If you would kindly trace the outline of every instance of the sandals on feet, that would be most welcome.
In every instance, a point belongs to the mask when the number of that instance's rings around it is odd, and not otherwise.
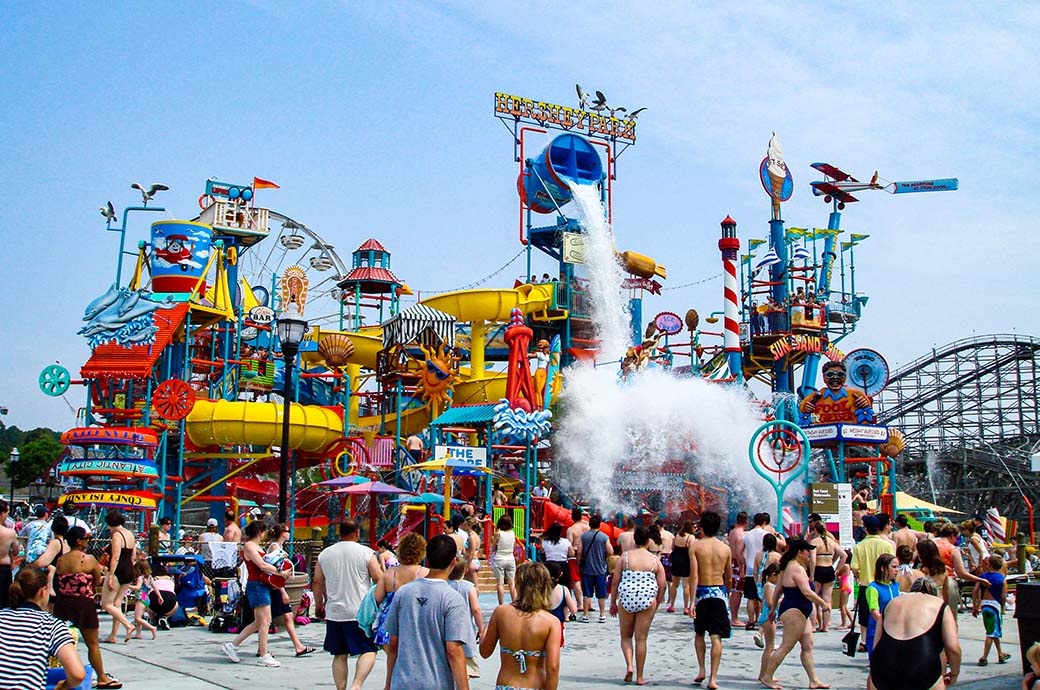
[[[305,649],[297,652],[295,654],[296,657],[301,657],[312,653],[318,650],[313,647],[305,647]]]

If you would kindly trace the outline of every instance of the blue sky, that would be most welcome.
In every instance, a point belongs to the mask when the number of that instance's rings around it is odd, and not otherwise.
[[[289,3],[263,2],[116,4],[18,3],[1,6],[0,196],[6,273],[1,284],[9,321],[0,348],[6,423],[62,429],[74,423],[67,402],[40,394],[36,378],[43,367],[58,360],[75,374],[90,352],[77,331],[84,305],[113,281],[118,236],[107,232],[96,208],[111,198],[118,209],[139,199],[128,184],[162,182],[172,187],[159,200],[175,217],[192,218],[206,178],[247,183],[254,175],[278,182],[283,189],[261,192],[257,201],[304,222],[337,247],[342,257],[372,235],[393,251],[392,268],[417,291],[440,291],[473,284],[517,254],[515,166],[510,135],[492,115],[495,90],[573,106],[576,82],[630,108],[647,106],[639,122],[638,144],[621,155],[613,216],[618,246],[653,256],[669,268],[668,288],[719,274],[719,221],[728,214],[737,220],[740,239],[766,236],[770,205],[755,175],[772,130],[780,133],[796,192],[783,209],[788,225],[825,227],[828,208],[810,193],[811,161],[829,161],[862,178],[878,169],[887,180],[959,177],[959,192],[900,196],[867,192],[843,214],[843,228],[872,236],[857,252],[857,288],[871,297],[862,327],[843,347],[872,347],[884,353],[894,368],[936,346],[967,335],[1000,332],[1040,334],[1035,276],[1038,160],[1038,7],[1028,4],[877,5],[632,3]],[[721,278],[647,299],[643,312],[721,309]],[[128,247],[145,237],[151,218],[140,216],[129,224]],[[526,269],[517,261],[491,283],[505,286]],[[83,405],[81,388],[68,395],[72,407]],[[537,260],[537,272],[552,271],[548,260]]]

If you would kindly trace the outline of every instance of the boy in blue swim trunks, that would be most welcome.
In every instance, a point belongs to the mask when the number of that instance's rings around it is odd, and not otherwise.
[[[1001,647],[1003,609],[1007,593],[1006,579],[1002,571],[1004,563],[1000,555],[993,555],[984,561],[985,571],[979,576],[990,584],[986,588],[980,583],[976,583],[973,595],[973,606],[972,615],[977,618],[981,612],[986,633],[983,655],[978,661],[979,666],[987,666],[990,648],[995,645],[998,656],[998,663],[1004,664],[1011,658],[1011,654],[1003,653]]]

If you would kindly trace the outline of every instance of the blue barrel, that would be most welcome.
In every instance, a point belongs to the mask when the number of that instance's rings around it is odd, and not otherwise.
[[[573,184],[597,184],[602,180],[603,170],[600,155],[586,138],[575,134],[566,133],[555,137],[541,153],[533,159],[529,159],[527,169],[518,181],[518,188],[525,203],[535,212],[546,214],[551,213],[571,200],[572,196],[570,189]]]
[[[159,221],[151,225],[151,240],[152,250],[151,259],[152,291],[160,293],[177,293],[192,292],[201,277],[209,260],[212,248],[212,229],[209,225],[187,221]]]

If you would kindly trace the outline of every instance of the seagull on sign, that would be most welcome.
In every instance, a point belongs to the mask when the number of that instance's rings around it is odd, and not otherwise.
[[[635,110],[628,114],[625,118],[630,120],[635,121],[641,113],[647,109],[646,107],[642,107]]]
[[[146,206],[149,201],[153,199],[156,193],[160,191],[166,191],[170,188],[164,184],[156,183],[151,184],[147,189],[139,183],[134,182],[131,186],[131,188],[140,191],[142,195],[143,205]]]
[[[588,94],[584,91],[580,85],[576,84],[576,91],[578,96],[579,102],[579,107],[583,110],[587,109],[589,102],[589,98]]]
[[[590,107],[592,111],[600,112],[608,107],[606,98],[602,91],[595,91],[596,96],[596,100],[592,102]]]
[[[607,104],[606,109],[610,117],[614,117],[617,112],[625,112],[627,108],[623,107],[612,107]]]
[[[112,202],[108,201],[106,205],[99,208],[100,214],[106,219],[109,224],[115,222],[116,218],[116,213]]]

